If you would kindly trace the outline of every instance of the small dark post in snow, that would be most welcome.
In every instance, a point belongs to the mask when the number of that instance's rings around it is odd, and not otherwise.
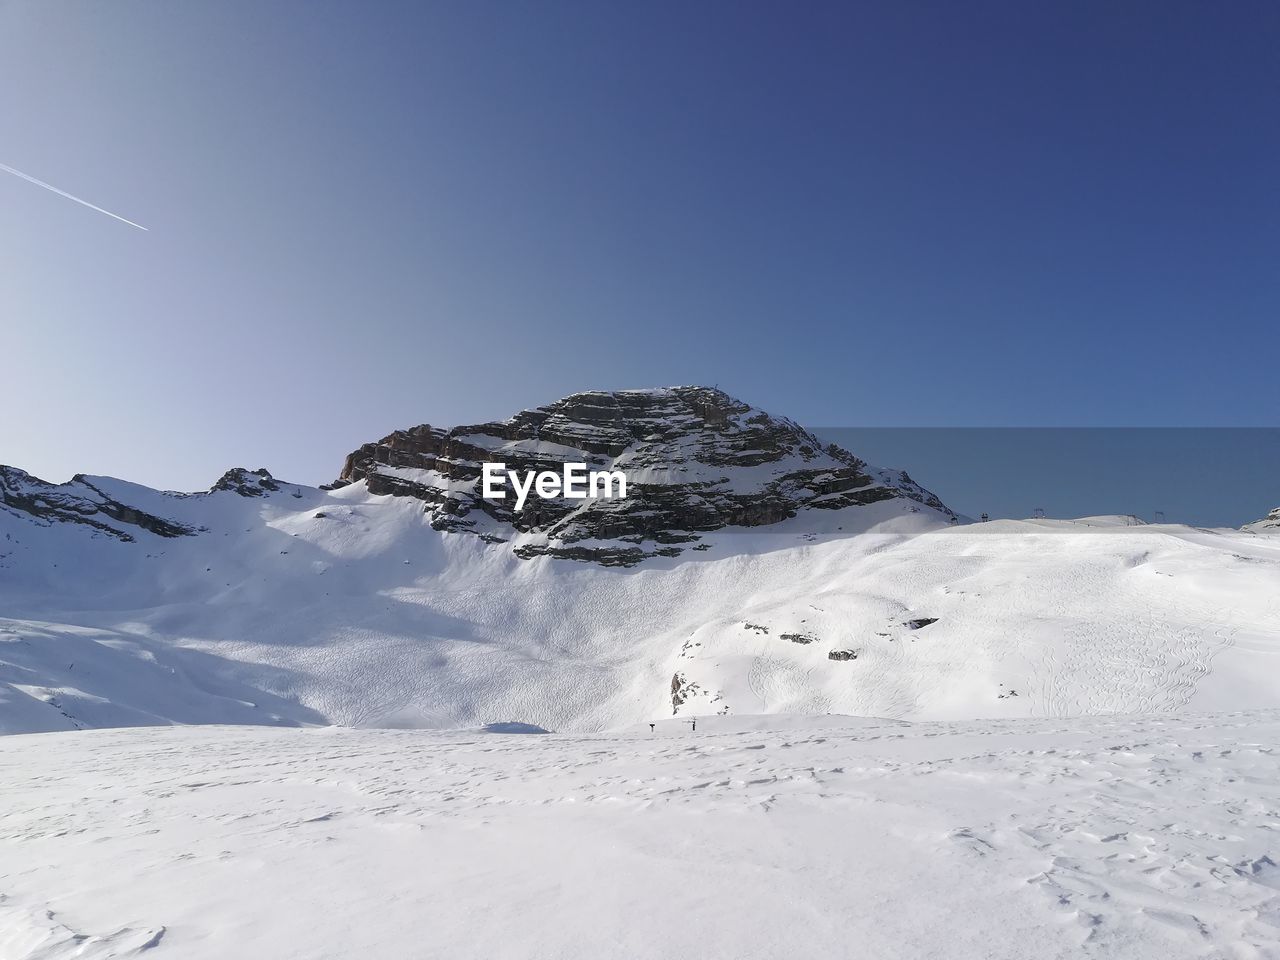
[[[691,720],[691,729],[692,731],[696,731],[696,719],[692,719],[694,720]]]
[[[654,732],[655,728],[655,723],[650,722],[649,725],[651,729],[651,733]]]

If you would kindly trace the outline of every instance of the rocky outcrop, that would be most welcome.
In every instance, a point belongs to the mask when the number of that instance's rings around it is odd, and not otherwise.
[[[422,499],[435,529],[474,533],[494,541],[525,533],[515,552],[525,558],[544,555],[628,566],[654,556],[676,556],[710,530],[776,524],[804,510],[834,510],[899,498],[954,516],[938,499],[902,472],[874,469],[841,447],[826,444],[792,421],[767,414],[714,388],[695,387],[579,393],[503,421],[445,429],[427,424],[394,432],[349,454],[334,487],[363,481],[371,492]],[[565,463],[584,462],[589,470],[623,470],[628,478],[628,497],[620,499],[567,500],[530,497],[518,511],[513,498],[483,499],[479,485],[484,462],[501,462],[515,471],[560,471]]]
[[[164,493],[104,478],[92,478],[80,473],[67,484],[52,484],[14,467],[0,466],[0,508],[45,526],[61,523],[73,523],[125,542],[135,541],[138,529],[163,537],[193,536],[203,529],[163,515],[169,506],[224,492],[231,492],[243,497],[261,497],[280,490],[282,485],[265,469],[250,471],[240,467],[229,470],[205,493]],[[148,504],[146,509],[124,501],[122,497]]]
[[[904,621],[904,626],[909,630],[915,631],[923,628],[938,622],[938,618],[923,617]]]
[[[149,513],[123,503],[108,495],[84,475],[77,475],[67,484],[51,484],[14,467],[0,466],[0,507],[16,514],[22,514],[47,527],[62,521],[86,526],[106,535],[128,542],[135,539],[133,528],[145,530],[163,537],[175,537],[195,534],[197,530],[179,522]]]
[[[211,487],[210,492],[229,491],[244,497],[261,497],[280,490],[279,482],[264,468],[251,471],[244,468],[231,468]]]
[[[795,632],[791,633],[780,633],[780,639],[803,645],[811,644],[820,640],[816,635],[807,632]]]
[[[1252,523],[1244,525],[1242,529],[1247,531],[1260,532],[1273,532],[1280,533],[1280,506],[1270,512],[1267,517]]]

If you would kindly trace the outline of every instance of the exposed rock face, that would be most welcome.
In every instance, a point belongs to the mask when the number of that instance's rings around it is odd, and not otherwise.
[[[907,629],[915,631],[932,624],[938,622],[938,618],[929,618],[918,618],[905,621],[904,625]]]
[[[262,497],[282,488],[265,468],[254,471],[237,468],[228,471],[205,494],[163,493],[81,474],[65,484],[51,484],[14,467],[0,466],[0,509],[23,515],[46,527],[63,521],[82,525],[125,542],[135,541],[137,528],[165,537],[196,535],[202,529],[157,513],[168,504],[225,491],[248,497]],[[135,491],[149,509],[144,509],[121,500],[130,490]],[[126,493],[108,493],[103,484],[109,488],[123,486]]]
[[[1241,529],[1258,532],[1276,532],[1280,533],[1280,506],[1270,512],[1267,517],[1253,523],[1247,524]]]
[[[102,533],[127,542],[136,539],[128,527],[140,528],[163,537],[174,537],[195,534],[195,529],[172,520],[157,516],[119,502],[106,494],[83,475],[77,475],[67,484],[56,485],[42,480],[14,467],[0,466],[0,508],[28,515],[37,522],[47,526],[59,522],[70,522],[91,527]]]
[[[792,633],[780,633],[780,639],[803,645],[807,645],[818,641],[821,639],[812,633],[804,632],[794,632]]]
[[[225,473],[211,488],[210,492],[229,491],[245,497],[260,497],[280,490],[280,485],[264,467],[251,471],[244,468],[233,468]]]
[[[395,432],[350,454],[334,487],[364,481],[372,493],[416,497],[426,503],[433,528],[469,532],[497,541],[517,532],[539,534],[516,548],[521,557],[546,555],[628,566],[652,556],[675,556],[709,530],[774,524],[807,509],[831,510],[901,497],[952,516],[938,499],[901,472],[872,469],[847,450],[827,445],[789,419],[777,418],[709,387],[678,387],[666,389],[579,393],[500,422],[443,429],[426,424]],[[590,470],[623,470],[629,481],[625,499],[543,499],[532,495],[517,512],[512,494],[500,499],[482,499],[480,480],[484,462],[503,462],[510,471],[560,471],[566,462],[584,462]]]

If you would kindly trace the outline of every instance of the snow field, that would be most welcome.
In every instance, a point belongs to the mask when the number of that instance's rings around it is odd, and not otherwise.
[[[910,723],[831,717],[701,718],[695,733],[679,719],[608,735],[504,735],[464,732],[228,727],[146,728],[0,738],[0,955],[10,960],[170,957],[192,960],[387,957],[515,958],[828,957],[1069,958],[1266,958],[1280,954],[1280,764],[1280,712],[1206,716]]]

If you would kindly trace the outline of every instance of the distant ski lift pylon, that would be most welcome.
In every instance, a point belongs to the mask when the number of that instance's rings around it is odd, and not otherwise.
[[[1044,509],[1040,507],[1035,507],[1033,513],[1033,519],[1044,519],[1046,515]]]
[[[1153,522],[1157,524],[1161,524],[1165,523],[1165,513],[1162,511],[1155,511],[1153,517]]]

